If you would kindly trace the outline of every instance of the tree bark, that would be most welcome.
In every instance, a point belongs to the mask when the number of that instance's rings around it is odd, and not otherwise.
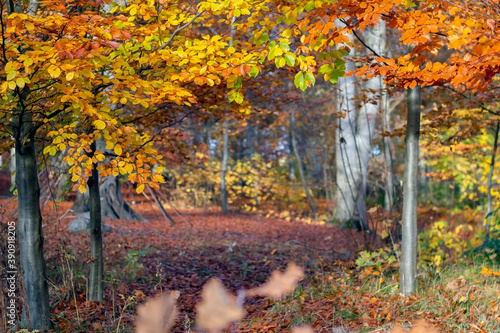
[[[418,237],[417,230],[418,183],[419,146],[421,103],[421,98],[420,85],[414,88],[408,90],[407,97],[407,119],[406,148],[404,182],[403,204],[402,227],[402,242],[401,247],[402,251],[400,273],[400,289],[402,294],[406,296],[416,293],[417,242]]]
[[[492,180],[495,163],[496,153],[498,145],[498,138],[500,130],[500,121],[498,121],[495,132],[494,143],[492,150],[492,152],[490,164],[490,168],[488,176],[487,191],[487,216],[488,218],[492,211],[492,196],[491,192],[492,184]],[[489,223],[486,223],[485,230],[486,228],[486,234],[485,241],[487,242],[489,237],[490,225]]]
[[[386,175],[385,180],[385,209],[389,214],[392,218],[394,204],[395,200],[395,180],[393,163],[393,159],[391,147],[390,136],[384,136],[383,139],[384,154],[385,166],[385,171]],[[388,96],[385,92],[382,96],[383,101],[382,120],[382,126],[384,132],[390,132],[392,129],[390,123],[390,115],[388,107]]]
[[[20,134],[16,140],[15,149],[16,171],[15,175],[18,194],[18,217],[17,230],[20,248],[20,260],[26,291],[27,303],[24,309],[29,313],[23,313],[23,319],[27,320],[26,324],[28,328],[43,331],[51,328],[48,287],[46,280],[46,267],[43,252],[42,219],[40,208],[40,191],[35,151],[34,135],[30,119],[25,119],[21,116]]]
[[[88,300],[102,302],[103,298],[103,255],[102,232],[101,202],[99,184],[99,172],[97,169],[97,164],[93,164],[92,173],[87,182],[89,191],[91,228],[90,232],[91,242],[91,259],[89,281]],[[95,142],[91,144],[92,153],[96,151],[96,146]]]
[[[336,149],[336,181],[337,189],[336,193],[337,203],[337,208],[335,218],[342,223],[351,220],[354,216],[357,210],[355,206],[359,192],[361,170],[357,152],[357,148],[355,136],[356,132],[356,109],[353,99],[356,95],[355,78],[353,75],[348,77],[339,77],[337,84],[337,112],[345,114],[345,117],[339,117],[335,135],[336,139],[335,145]],[[345,67],[345,72],[355,70],[354,62],[347,61]],[[351,47],[350,58],[355,55],[354,48]],[[351,33],[349,40],[353,43],[353,37]]]
[[[125,200],[121,191],[121,184],[118,177],[108,176],[103,180],[99,186],[101,201],[101,218],[114,220],[115,219],[123,219],[133,221],[139,221],[144,220],[140,215],[135,212]],[[79,213],[87,212],[91,210],[89,193],[82,194],[78,192],[73,209],[74,212]]]
[[[11,174],[11,186],[15,184],[15,180],[16,174],[15,176],[16,166],[16,160],[15,153],[16,149],[14,146],[10,151],[9,166],[9,170]]]
[[[295,161],[295,154],[293,145],[292,140],[292,136],[291,129],[289,129],[289,141],[290,151],[288,159],[288,160],[289,180],[293,182],[296,178]]]
[[[358,117],[356,138],[357,144],[357,150],[359,154],[361,173],[360,192],[357,197],[357,201],[358,212],[365,228],[368,228],[367,221],[366,203],[365,203],[367,187],[367,174],[368,166],[372,153],[372,144],[377,116],[382,104],[381,101],[385,87],[382,76],[377,76],[367,80],[364,87],[365,102],[361,106]],[[386,25],[384,20],[380,20],[375,27],[365,30],[363,35],[366,43],[379,55],[384,55],[386,46]]]
[[[365,101],[357,112],[353,99],[356,95],[355,76],[338,78],[337,111],[345,113],[345,117],[339,118],[336,133],[336,156],[337,206],[336,219],[340,222],[352,221],[359,222],[358,228],[368,230],[366,205],[365,200],[367,185],[367,171],[372,149],[371,144],[373,137],[377,115],[380,108],[380,97],[384,88],[382,77],[375,77],[368,80],[365,85]],[[379,55],[383,55],[386,47],[386,28],[384,20],[380,20],[376,26],[371,29],[365,31],[364,36],[366,44]],[[346,63],[346,72],[355,69],[355,64],[351,61]],[[354,49],[351,48],[350,57],[354,56]],[[353,41],[353,34],[348,37]]]
[[[228,122],[227,115],[224,120],[223,143],[223,153],[221,167],[221,178],[220,182],[221,192],[221,208],[223,213],[228,213],[228,197],[226,185],[226,178],[228,165],[229,149],[228,151],[229,132],[228,128],[229,126]]]
[[[495,132],[494,143],[492,150],[492,152],[490,164],[490,168],[488,176],[487,195],[487,214],[490,214],[492,210],[492,197],[491,192],[492,182],[492,178],[495,164],[496,152],[498,144],[498,139],[500,128],[500,120],[497,124]]]
[[[290,115],[290,130],[292,147],[297,161],[297,165],[299,170],[299,173],[311,210],[315,219],[317,218],[317,208],[315,204],[309,188],[306,181],[303,167],[299,152],[298,152],[296,139],[295,134],[295,123],[294,108],[292,107]]]

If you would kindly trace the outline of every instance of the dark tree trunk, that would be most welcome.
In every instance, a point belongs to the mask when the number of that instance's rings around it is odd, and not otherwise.
[[[90,232],[91,242],[91,255],[92,259],[90,267],[88,300],[102,302],[103,298],[103,262],[102,233],[101,202],[99,184],[99,172],[96,164],[93,164],[92,174],[87,183],[89,189],[90,205],[90,212],[91,228]],[[91,146],[92,151],[95,152],[95,142]]]
[[[43,252],[42,219],[39,200],[40,196],[35,150],[34,137],[30,129],[31,122],[21,120],[21,132],[15,146],[16,174],[16,185],[18,193],[18,222],[17,227],[20,249],[20,260],[27,297],[27,305],[23,308],[29,312],[23,314],[28,329],[36,329],[41,331],[51,328],[48,289],[46,278],[46,267]]]

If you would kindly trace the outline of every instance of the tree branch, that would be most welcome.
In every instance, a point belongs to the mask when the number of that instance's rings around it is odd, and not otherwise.
[[[168,41],[163,45],[158,49],[161,50],[169,46],[170,46],[173,41],[173,38],[180,32],[189,26],[206,11],[202,11],[195,15],[189,22],[184,25],[177,28],[176,29],[170,37]]]

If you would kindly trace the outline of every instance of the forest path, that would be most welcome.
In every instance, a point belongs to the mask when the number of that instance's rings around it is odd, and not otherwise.
[[[180,320],[173,331],[184,332],[189,324],[194,322],[196,303],[200,301],[201,288],[212,276],[221,279],[225,286],[234,292],[240,289],[248,289],[264,282],[275,269],[284,269],[290,261],[304,267],[308,276],[338,270],[341,262],[352,258],[356,250],[354,243],[360,243],[360,235],[348,230],[339,230],[331,225],[318,225],[273,218],[267,218],[253,214],[232,213],[224,214],[216,211],[196,210],[182,210],[182,219],[173,211],[168,211],[178,223],[170,228],[163,218],[158,207],[148,202],[139,203],[132,208],[146,218],[149,222],[132,222],[124,220],[104,221],[113,228],[113,232],[103,234],[106,278],[105,301],[101,307],[85,302],[87,263],[91,260],[89,250],[89,237],[83,234],[72,235],[67,232],[67,225],[75,215],[69,211],[71,203],[64,201],[55,208],[49,203],[43,211],[44,221],[45,255],[51,288],[51,302],[56,314],[56,326],[72,325],[68,318],[76,318],[76,306],[69,290],[73,288],[67,267],[69,262],[75,284],[79,314],[87,330],[99,331],[100,326],[105,332],[112,328],[102,323],[116,322],[120,308],[128,297],[135,296],[135,301],[139,303],[145,298],[166,290],[176,290],[180,292],[179,300]],[[251,311],[246,318],[250,320],[273,305],[267,299],[249,299]],[[122,320],[126,327],[133,327],[135,305],[125,310]],[[16,204],[12,202],[7,205],[7,213],[14,208]]]

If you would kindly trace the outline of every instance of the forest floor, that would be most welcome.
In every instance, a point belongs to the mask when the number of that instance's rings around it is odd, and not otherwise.
[[[101,304],[86,302],[88,263],[91,259],[89,251],[89,236],[84,234],[72,235],[67,232],[67,224],[72,220],[71,203],[63,202],[55,206],[48,204],[44,210],[45,257],[47,262],[53,321],[58,332],[133,332],[136,306],[150,297],[164,291],[179,291],[179,317],[173,332],[195,332],[195,306],[201,299],[201,288],[211,277],[218,277],[231,292],[254,287],[264,282],[276,268],[283,270],[290,261],[305,268],[306,275],[294,294],[279,301],[259,297],[247,299],[245,303],[247,313],[242,323],[233,325],[231,332],[288,332],[294,325],[311,324],[317,333],[343,327],[346,331],[369,331],[387,329],[397,321],[406,323],[423,317],[444,332],[500,332],[491,328],[499,327],[500,285],[497,277],[481,274],[481,265],[455,266],[444,271],[437,277],[432,277],[421,284],[419,296],[407,298],[398,295],[397,270],[386,270],[383,274],[356,270],[355,257],[363,241],[362,234],[349,230],[339,230],[331,225],[316,225],[240,213],[222,214],[216,211],[196,210],[181,211],[182,217],[170,211],[178,223],[170,228],[157,207],[149,202],[139,203],[133,206],[148,222],[132,222],[123,220],[105,221],[114,231],[104,234],[105,278],[105,301]],[[2,200],[4,220],[15,218],[15,203]]]

